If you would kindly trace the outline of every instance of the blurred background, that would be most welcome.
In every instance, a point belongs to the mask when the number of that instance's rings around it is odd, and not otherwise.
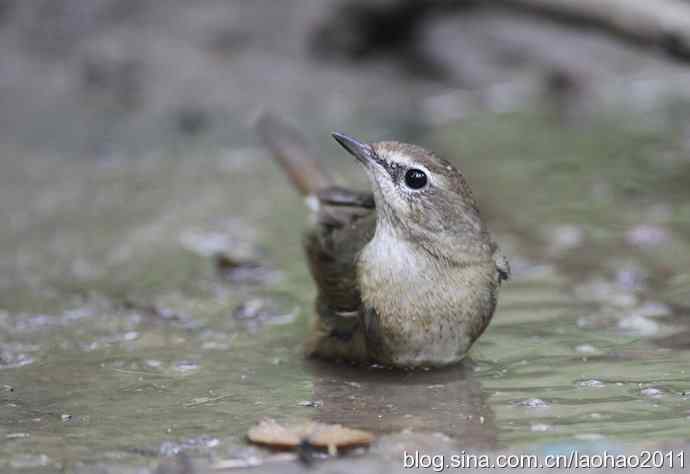
[[[20,472],[203,472],[219,460],[265,459],[269,453],[245,446],[244,433],[262,415],[285,422],[314,419],[370,429],[383,437],[367,455],[339,460],[345,470],[398,470],[401,447],[446,450],[530,449],[540,453],[609,448],[623,452],[639,445],[685,448],[690,429],[690,105],[690,2],[683,0],[285,0],[277,1],[0,0],[0,440],[0,471]],[[396,376],[304,362],[300,345],[311,314],[314,292],[299,246],[307,210],[258,142],[251,124],[262,109],[278,114],[302,130],[318,156],[346,183],[368,186],[356,165],[328,137],[336,129],[367,141],[394,139],[425,145],[458,165],[468,177],[483,213],[514,268],[515,279],[504,288],[496,318],[464,366],[450,372]],[[302,470],[298,463],[267,464],[259,469]]]
[[[661,101],[687,96],[686,62],[690,56],[687,6],[684,1],[634,2],[584,2],[524,0],[486,1],[335,1],[235,2],[229,1],[165,2],[114,0],[3,1],[0,13],[2,44],[2,137],[6,144],[98,159],[134,149],[137,153],[167,144],[201,137],[211,143],[238,146],[252,142],[245,129],[253,113],[263,105],[311,128],[324,121],[332,127],[350,122],[375,136],[392,121],[409,127],[431,127],[478,112],[506,113],[535,105],[554,105],[563,120],[590,119],[585,112],[600,113],[599,108],[614,105],[643,109]]]

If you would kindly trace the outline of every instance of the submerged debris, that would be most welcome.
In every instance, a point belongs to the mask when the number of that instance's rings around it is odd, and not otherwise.
[[[321,449],[327,449],[330,454],[335,455],[339,449],[346,449],[369,445],[375,438],[373,434],[365,431],[344,427],[340,425],[331,425],[314,422],[288,427],[282,425],[272,419],[264,419],[256,426],[249,430],[248,437],[251,442],[268,446],[275,449],[302,449],[307,445],[312,448]]]
[[[127,298],[123,304],[123,308],[145,318],[149,321],[163,321],[171,323],[172,325],[186,329],[197,329],[203,324],[185,312],[157,303],[142,302]]]
[[[256,237],[250,227],[245,223],[232,221],[226,224],[225,229],[217,232],[207,232],[192,230],[184,233],[181,239],[182,245],[192,252],[207,258],[212,258],[217,272],[220,277],[232,283],[241,284],[261,285],[274,283],[282,278],[282,273],[261,261],[265,253],[256,245]]]
[[[214,258],[216,269],[219,275],[224,279],[232,283],[239,284],[253,284],[257,285],[277,283],[282,277],[282,273],[271,267],[256,261],[238,259],[222,253],[217,253]]]

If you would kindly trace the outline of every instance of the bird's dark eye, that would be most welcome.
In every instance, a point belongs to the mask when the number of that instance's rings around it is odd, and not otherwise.
[[[414,189],[420,189],[424,187],[427,183],[427,177],[426,173],[418,169],[409,169],[405,175],[405,183],[409,188]]]

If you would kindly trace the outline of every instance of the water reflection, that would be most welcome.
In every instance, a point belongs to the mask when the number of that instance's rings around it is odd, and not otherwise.
[[[404,372],[378,368],[363,369],[349,366],[335,366],[318,361],[309,362],[308,369],[313,375],[313,398],[322,403],[317,420],[327,423],[337,423],[358,427],[380,433],[388,433],[409,430],[417,432],[438,432],[451,436],[463,446],[488,448],[496,445],[496,434],[495,417],[480,383],[475,375],[474,362],[467,360],[458,366],[441,370]]]

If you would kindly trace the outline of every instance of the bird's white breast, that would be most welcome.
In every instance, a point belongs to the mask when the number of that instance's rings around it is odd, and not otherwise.
[[[472,342],[467,333],[465,319],[472,314],[472,298],[468,298],[472,283],[462,269],[450,269],[415,245],[399,238],[386,229],[377,229],[376,235],[360,254],[358,265],[363,304],[376,312],[380,334],[391,362],[398,365],[441,365],[457,361],[462,358]]]

